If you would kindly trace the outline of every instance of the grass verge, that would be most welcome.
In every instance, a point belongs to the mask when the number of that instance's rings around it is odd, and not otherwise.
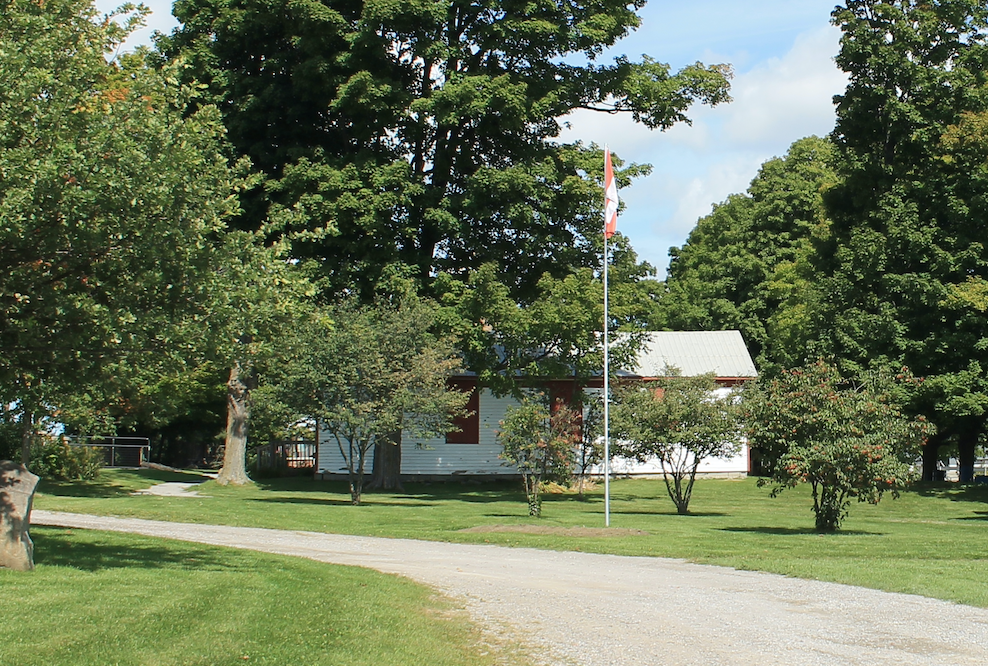
[[[300,559],[121,534],[34,527],[37,569],[29,574],[0,569],[0,584],[10,608],[8,630],[0,644],[0,664],[50,666],[166,665],[299,664],[326,666],[404,666],[419,664],[487,666],[524,662],[505,646],[492,646],[451,604],[424,587],[401,578],[364,569],[329,565]]]
[[[660,556],[918,594],[988,608],[988,487],[928,486],[904,493],[900,500],[885,499],[880,505],[854,504],[841,532],[833,535],[815,534],[809,494],[803,489],[788,491],[774,500],[752,480],[698,480],[689,516],[677,516],[660,480],[617,481],[612,486],[612,527],[623,529],[607,535],[570,530],[519,532],[461,531],[484,526],[602,527],[603,501],[599,490],[582,501],[572,495],[548,495],[542,520],[529,518],[522,493],[517,485],[408,484],[404,493],[368,493],[365,506],[351,507],[345,485],[301,479],[266,480],[245,488],[220,487],[209,481],[198,490],[209,497],[171,498],[129,495],[132,490],[155,481],[147,472],[112,471],[95,484],[43,484],[35,508],[165,520],[534,547],[643,556]]]

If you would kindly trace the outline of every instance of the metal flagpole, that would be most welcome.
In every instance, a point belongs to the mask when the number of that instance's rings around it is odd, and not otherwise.
[[[611,162],[609,149],[605,147],[604,180],[605,184],[603,264],[604,315],[603,320],[603,409],[604,431],[605,521],[605,526],[610,527],[610,494],[609,490],[610,472],[609,423],[609,360],[608,263],[608,239],[615,233],[618,204],[617,186]]]
[[[603,337],[603,410],[604,432],[605,518],[605,526],[610,527],[610,503],[609,488],[610,466],[609,443],[609,362],[608,307],[608,238],[605,232],[603,251],[603,286],[604,298]]]

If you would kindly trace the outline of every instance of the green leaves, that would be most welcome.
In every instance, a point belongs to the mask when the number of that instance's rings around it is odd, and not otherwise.
[[[35,408],[51,409],[67,402],[69,393],[106,392],[105,401],[131,383],[154,383],[146,375],[181,371],[208,327],[205,314],[213,275],[216,235],[239,210],[236,192],[249,185],[243,164],[230,168],[225,155],[219,113],[212,107],[188,108],[195,90],[174,85],[175,67],[151,72],[135,57],[108,64],[105,54],[126,36],[126,28],[99,19],[89,4],[68,0],[38,3],[15,0],[5,3],[0,26],[0,84],[4,91],[0,112],[0,366],[7,401],[31,397]]]
[[[356,286],[365,296],[372,292],[383,265],[411,266],[427,291],[439,273],[462,279],[485,264],[495,263],[517,301],[531,300],[545,272],[560,280],[573,269],[597,267],[601,255],[593,239],[600,235],[599,151],[594,147],[558,144],[562,118],[580,108],[629,114],[650,127],[665,128],[684,120],[691,104],[727,101],[728,67],[694,65],[677,74],[653,59],[597,64],[600,52],[640,23],[635,11],[644,3],[609,0],[594,3],[406,0],[311,4],[284,0],[240,6],[186,0],[175,7],[182,26],[158,44],[163,56],[188,62],[187,76],[203,82],[223,113],[232,143],[264,172],[270,182],[263,195],[249,200],[242,223],[256,230],[273,220],[293,238],[293,256],[314,260],[323,273],[322,285],[329,296]],[[591,60],[587,65],[571,65],[574,54]],[[626,179],[643,171],[632,166],[621,175]]]
[[[526,394],[517,407],[509,407],[504,418],[500,423],[497,439],[502,448],[500,457],[517,468],[523,478],[531,516],[541,516],[541,484],[553,481],[559,482],[568,481],[575,465],[576,448],[580,441],[579,417],[573,409],[558,400],[553,405],[547,405],[547,396],[540,394]]]
[[[817,529],[823,531],[836,531],[846,514],[850,497],[876,504],[885,492],[896,492],[916,477],[913,468],[921,446],[935,430],[924,417],[907,417],[902,408],[908,393],[915,388],[916,382],[906,369],[894,376],[877,372],[856,380],[845,380],[833,365],[819,361],[798,369],[784,371],[767,385],[746,391],[745,406],[749,443],[760,453],[777,485],[772,494],[801,483],[812,485]]]
[[[612,432],[617,441],[612,446],[615,454],[640,461],[659,460],[667,490],[680,514],[687,514],[698,466],[708,458],[726,458],[736,454],[741,446],[737,397],[732,390],[717,385],[712,374],[692,377],[672,376],[662,380],[645,384],[632,383],[623,387],[616,396]],[[675,375],[674,369],[666,369],[666,374]]]
[[[740,329],[763,371],[777,364],[783,367],[802,363],[808,342],[815,336],[815,318],[821,294],[811,261],[817,243],[830,234],[822,196],[837,181],[831,142],[813,136],[793,143],[785,157],[766,161],[745,194],[732,196],[699,222],[682,248],[673,248],[669,274],[653,325],[689,330]]]
[[[360,503],[366,455],[376,444],[392,444],[392,438],[401,432],[424,438],[445,435],[466,402],[467,396],[446,386],[447,378],[459,368],[459,360],[453,351],[451,338],[433,333],[436,316],[434,307],[410,294],[396,294],[392,302],[381,300],[373,306],[362,306],[352,297],[327,312],[326,316],[299,320],[293,333],[282,340],[283,356],[267,373],[278,399],[300,415],[318,419],[322,428],[333,436],[348,466],[354,503]]]

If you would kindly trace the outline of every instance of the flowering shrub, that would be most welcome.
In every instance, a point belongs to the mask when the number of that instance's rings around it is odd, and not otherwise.
[[[876,373],[855,381],[843,379],[836,368],[820,360],[803,368],[786,371],[763,387],[750,391],[745,400],[749,442],[766,454],[772,478],[759,483],[776,483],[772,496],[801,483],[811,484],[817,531],[836,531],[846,516],[851,498],[876,505],[886,491],[895,497],[903,486],[916,478],[912,466],[926,437],[932,434],[932,426],[922,417],[909,417],[899,409],[903,389],[917,382],[905,369],[895,377]]]

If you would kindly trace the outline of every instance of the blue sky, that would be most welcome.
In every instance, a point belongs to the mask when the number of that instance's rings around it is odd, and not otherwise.
[[[692,126],[680,125],[666,132],[651,131],[621,117],[585,112],[573,115],[563,139],[606,144],[623,159],[653,165],[652,174],[620,192],[626,207],[619,221],[619,230],[628,236],[641,257],[659,268],[659,275],[664,277],[669,247],[682,245],[697,220],[732,193],[744,191],[764,160],[783,155],[794,140],[813,134],[824,136],[832,130],[835,118],[831,97],[842,92],[847,81],[832,61],[838,50],[839,31],[828,23],[835,0],[653,0],[642,10],[642,27],[620,42],[608,55],[626,55],[635,60],[646,54],[677,69],[692,62],[729,63],[734,67],[733,102],[712,109],[698,108],[691,111]],[[143,0],[153,11],[147,26],[130,43],[147,42],[153,30],[170,31],[176,23],[170,14],[170,0]],[[97,6],[105,12],[120,3],[113,0],[97,0]]]

